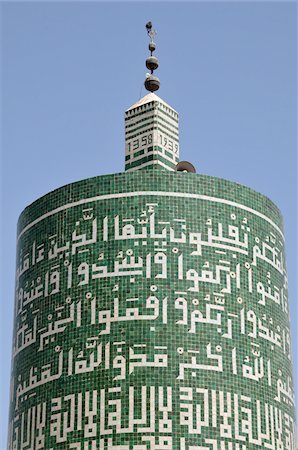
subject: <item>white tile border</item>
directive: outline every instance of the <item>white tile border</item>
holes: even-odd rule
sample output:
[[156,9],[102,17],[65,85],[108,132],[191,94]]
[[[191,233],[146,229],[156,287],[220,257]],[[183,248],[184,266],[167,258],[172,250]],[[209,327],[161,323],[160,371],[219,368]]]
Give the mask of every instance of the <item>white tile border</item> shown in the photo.
[[[158,159],[153,159],[153,160],[146,162],[131,168],[126,169],[125,171],[128,172],[132,172],[140,169],[147,166],[153,165],[157,165],[157,164],[165,168],[170,171],[175,171],[175,168],[171,168],[167,165]],[[144,155],[140,155],[143,156],[139,158],[135,158],[129,161],[133,162],[139,160],[141,160],[145,156],[146,158],[147,153]],[[159,155],[163,157],[165,157],[166,156],[157,152],[156,151],[155,155]],[[175,161],[171,160],[168,158],[166,158],[170,160],[168,161],[175,165]],[[131,163],[130,162],[126,162],[127,165]]]
[[88,203],[96,202],[97,201],[114,199],[147,196],[174,197],[202,200],[224,204],[244,210],[253,214],[261,218],[271,224],[281,235],[285,239],[282,230],[268,217],[256,210],[236,202],[220,198],[199,194],[175,192],[155,191],[139,191],[135,192],[130,192],[118,193],[99,195],[94,197],[83,199],[70,203],[68,203],[52,210],[44,214],[27,225],[23,229],[18,236],[17,240],[27,231],[42,220],[55,214],[70,208]]

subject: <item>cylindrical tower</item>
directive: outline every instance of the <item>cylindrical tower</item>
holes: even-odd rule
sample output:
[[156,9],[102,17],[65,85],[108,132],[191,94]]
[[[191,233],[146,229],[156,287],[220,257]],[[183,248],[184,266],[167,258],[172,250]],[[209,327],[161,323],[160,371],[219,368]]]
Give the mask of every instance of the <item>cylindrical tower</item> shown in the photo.
[[161,85],[154,72],[159,63],[155,56],[154,29],[149,21],[146,26],[150,41],[146,66],[150,71],[144,85],[150,92],[125,112],[125,173],[92,178],[64,186],[42,197],[24,210],[18,224],[15,319],[13,345],[9,450],[99,450],[294,450],[294,408],[286,269],[281,215],[271,200],[248,188],[226,180],[196,174],[194,166],[185,161],[179,163],[178,113],[154,93]]
[[236,183],[203,175],[163,170],[137,170],[130,172],[92,178],[64,186],[44,196],[25,209],[18,221],[18,236],[15,319],[12,374],[9,448],[15,450],[31,449],[130,450],[209,450],[294,449],[294,409],[286,269],[281,215],[273,203],[264,196]]

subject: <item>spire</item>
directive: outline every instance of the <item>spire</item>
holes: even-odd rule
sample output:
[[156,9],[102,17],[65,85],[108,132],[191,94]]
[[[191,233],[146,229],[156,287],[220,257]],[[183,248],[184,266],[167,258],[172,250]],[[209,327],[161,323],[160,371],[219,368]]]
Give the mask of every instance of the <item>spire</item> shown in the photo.
[[158,69],[158,60],[153,54],[156,47],[154,40],[156,33],[150,21],[145,25],[150,38],[149,49],[151,54],[146,61],[146,66],[150,71],[145,81],[145,88],[150,92],[130,107],[125,113],[125,170],[130,172],[141,169],[159,169],[172,171],[176,170],[177,164],[179,161],[179,140],[178,113],[168,104],[154,93],[160,87],[160,81],[154,74],[154,70]]
[[156,31],[153,29],[151,20],[146,25],[147,32],[149,37],[150,37],[149,50],[151,54],[151,56],[146,59],[146,67],[152,72],[147,77],[144,83],[145,87],[148,91],[153,92],[158,90],[160,86],[160,81],[157,77],[153,75],[155,69],[156,70],[157,69],[159,65],[158,60],[153,54],[156,48],[156,44],[154,42],[154,38],[156,35]]

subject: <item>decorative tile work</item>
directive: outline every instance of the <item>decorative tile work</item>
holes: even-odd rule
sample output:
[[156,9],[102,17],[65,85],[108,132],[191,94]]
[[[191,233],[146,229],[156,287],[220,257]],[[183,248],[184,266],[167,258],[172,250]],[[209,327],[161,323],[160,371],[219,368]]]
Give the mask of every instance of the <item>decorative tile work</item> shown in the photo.
[[281,214],[270,200],[246,187],[228,181],[195,174],[153,170],[140,171],[92,178],[65,186],[44,196],[25,209],[19,219],[16,284],[15,326],[14,330],[9,449],[152,450],[209,450],[294,449],[294,412],[287,286]]
[[125,170],[128,171],[145,168],[158,168],[170,170],[174,169],[179,160],[179,142],[178,113],[158,96],[151,92],[125,112],[125,140],[126,144],[125,153]]

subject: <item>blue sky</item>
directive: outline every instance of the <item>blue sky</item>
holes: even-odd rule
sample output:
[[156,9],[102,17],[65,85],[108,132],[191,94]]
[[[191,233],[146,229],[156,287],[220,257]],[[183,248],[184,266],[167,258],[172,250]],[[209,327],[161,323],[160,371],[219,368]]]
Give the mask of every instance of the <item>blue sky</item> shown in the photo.
[[[1,4],[2,20],[2,195],[2,240],[1,379],[3,396],[0,408],[0,423],[4,428],[0,438],[0,449],[6,448],[6,439],[14,286],[16,221],[23,208],[40,196],[55,188],[73,181],[97,175],[124,171],[124,111],[146,93],[143,87],[148,40],[144,24],[151,19],[158,33],[156,39],[160,67],[157,73],[161,81],[160,96],[180,113],[180,157],[194,163],[198,172],[230,179],[252,187],[270,197],[279,207],[284,215],[293,331],[297,329],[297,153],[296,125],[297,121],[297,8],[294,2],[240,2],[131,2],[108,3],[94,2],[7,2]],[[297,338],[294,337],[294,354],[298,351]]]

